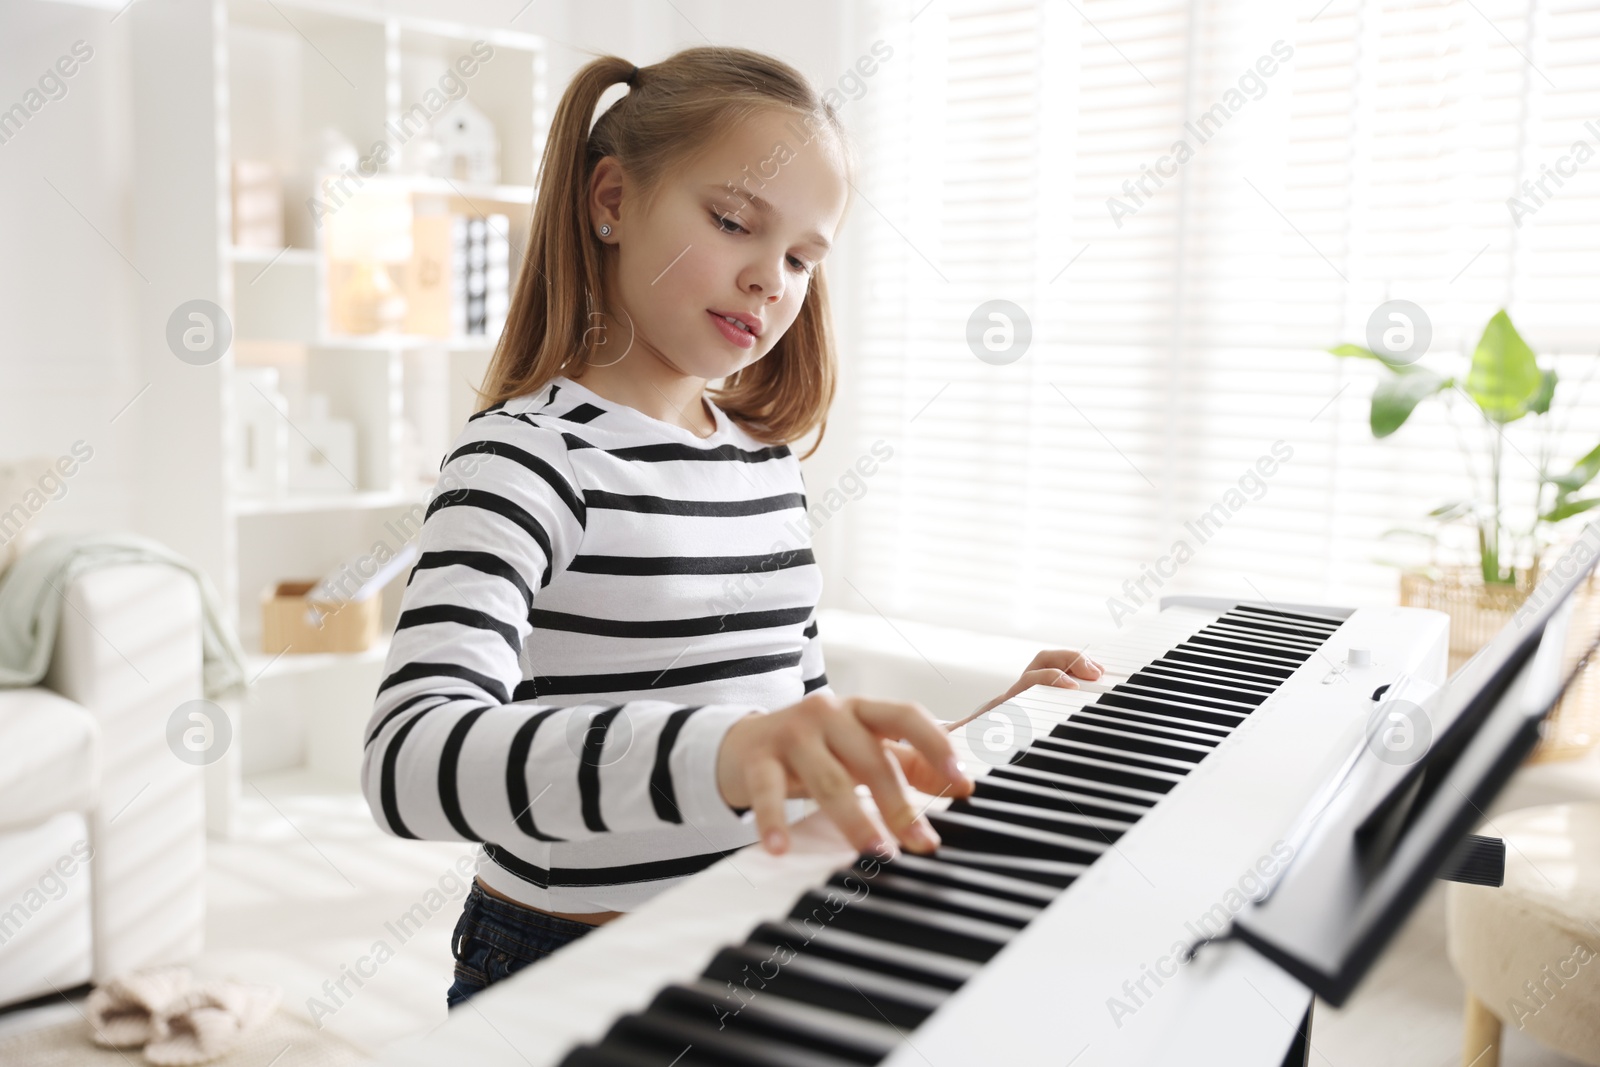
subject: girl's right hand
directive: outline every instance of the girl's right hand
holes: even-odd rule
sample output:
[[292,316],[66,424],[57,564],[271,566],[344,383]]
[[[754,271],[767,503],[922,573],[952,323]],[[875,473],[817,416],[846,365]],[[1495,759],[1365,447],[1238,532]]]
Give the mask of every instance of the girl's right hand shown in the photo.
[[768,851],[777,855],[788,847],[785,798],[812,797],[858,851],[883,852],[887,847],[854,791],[858,782],[868,786],[884,823],[908,849],[930,853],[940,840],[927,819],[914,810],[904,788],[908,783],[926,794],[968,796],[974,784],[964,773],[944,726],[921,705],[815,693],[793,705],[773,712],[754,712],[728,728],[718,752],[717,779],[722,798],[730,807],[754,809],[757,827]]

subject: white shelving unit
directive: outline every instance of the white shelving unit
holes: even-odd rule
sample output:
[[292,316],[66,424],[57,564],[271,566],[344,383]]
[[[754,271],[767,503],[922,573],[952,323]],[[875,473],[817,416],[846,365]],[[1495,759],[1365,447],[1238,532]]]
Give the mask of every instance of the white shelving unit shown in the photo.
[[[536,35],[309,0],[176,0],[161,11],[136,10],[136,35],[164,39],[163,56],[183,55],[179,68],[141,65],[135,75],[138,134],[160,154],[137,173],[140,227],[177,231],[167,261],[177,297],[213,296],[232,321],[233,343],[214,368],[188,369],[152,405],[172,404],[148,432],[173,461],[171,515],[150,506],[147,525],[209,569],[250,658],[251,695],[233,708],[236,743],[208,782],[213,832],[227,834],[243,777],[301,768],[330,785],[355,788],[362,750],[360,738],[392,635],[403,578],[386,589],[379,646],[355,654],[261,654],[261,595],[277,581],[318,578],[357,553],[398,550],[417,533],[427,495],[449,442],[470,413],[497,337],[335,333],[329,326],[333,272],[326,226],[312,216],[324,129],[335,129],[366,157],[383,141],[402,167],[421,112],[438,122],[457,107],[440,86],[465,85],[464,97],[491,119],[499,140],[500,180],[489,183],[390,171],[345,183],[340,212],[372,196],[403,203],[412,213],[507,217],[514,293],[547,125],[545,41]],[[358,458],[350,492],[252,496],[236,476],[244,442],[236,394],[243,369],[277,366],[291,426],[307,417],[306,395],[326,395],[330,416],[356,424]],[[282,178],[285,248],[236,247],[232,240],[232,164],[239,159],[272,161]],[[164,178],[210,169],[209,200],[160,187]],[[146,364],[172,376],[171,359],[151,344]],[[181,410],[186,440],[159,423]],[[202,84],[211,88],[209,115],[195,98]],[[472,75],[460,74],[461,57],[474,59]]]

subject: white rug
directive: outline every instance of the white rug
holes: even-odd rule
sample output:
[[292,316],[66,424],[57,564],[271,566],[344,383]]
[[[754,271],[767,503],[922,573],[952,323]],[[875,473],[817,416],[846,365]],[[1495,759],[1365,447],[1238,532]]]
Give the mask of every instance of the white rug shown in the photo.
[[[205,1067],[353,1067],[372,1062],[363,1052],[330,1032],[320,1031],[304,1020],[281,1010],[226,1054],[208,1062]],[[139,1049],[107,1049],[92,1043],[88,1023],[82,1017],[0,1038],[0,1063],[10,1067],[140,1067],[146,1063]]]

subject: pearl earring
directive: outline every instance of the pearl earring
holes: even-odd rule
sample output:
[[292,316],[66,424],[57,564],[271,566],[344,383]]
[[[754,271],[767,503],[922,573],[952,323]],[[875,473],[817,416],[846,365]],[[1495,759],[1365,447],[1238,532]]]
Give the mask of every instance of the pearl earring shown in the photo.
[[601,237],[607,237],[611,234],[612,230],[611,226],[608,224],[602,224],[599,229],[599,233]]

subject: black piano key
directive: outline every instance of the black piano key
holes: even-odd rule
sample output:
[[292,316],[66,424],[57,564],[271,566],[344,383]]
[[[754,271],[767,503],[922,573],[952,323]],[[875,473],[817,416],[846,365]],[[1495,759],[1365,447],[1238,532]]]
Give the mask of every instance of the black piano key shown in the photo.
[[1248,635],[1253,638],[1298,646],[1320,647],[1327,639],[1327,634],[1308,631],[1296,631],[1291,627],[1279,627],[1264,625],[1241,616],[1221,615],[1206,626],[1207,630],[1226,630]]
[[1268,694],[1246,692],[1220,684],[1175,677],[1156,671],[1145,670],[1134,673],[1128,680],[1130,684],[1204,697],[1208,697],[1250,707],[1260,706]]
[[1161,799],[1161,793],[1128,787],[1014,763],[994,767],[989,773],[978,778],[976,782],[1014,782],[1138,806],[1147,809]]
[[820,927],[806,932],[786,920],[781,923],[762,923],[750,935],[747,943],[832,959],[952,991],[958,988],[980,970],[980,965],[972,961],[931,951],[927,949],[885,941],[840,929]]
[[1101,782],[1156,794],[1166,794],[1182,775],[1157,770],[1134,770],[1124,765],[1081,754],[1072,754],[1035,745],[1031,745],[1016,754],[1009,765],[1031,768],[1091,781]]
[[813,890],[803,894],[788,916],[805,924],[829,925],[867,935],[914,946],[928,947],[947,954],[982,962],[992,957],[1017,931],[1013,928],[904,902],[868,896],[846,901],[836,910],[830,907],[829,895]]
[[677,1067],[847,1067],[851,1062],[814,1049],[787,1043],[777,1039],[746,1034],[733,1027],[718,1028],[714,1022],[697,1020],[670,1013],[627,1013],[616,1020],[599,1045],[600,1050],[634,1051],[661,1056],[660,1064],[672,1063]]
[[[899,1027],[914,1026],[1060,891],[1069,886],[1106,847],[1273,693],[1339,629],[1342,619],[1239,605],[1139,669],[976,782],[973,795],[929,816],[945,840],[932,857],[902,852],[892,860],[862,858],[798,901],[788,920],[760,925],[744,946],[718,953],[706,975],[756,986],[750,974],[781,943],[796,946],[795,954],[737,1014],[739,1034],[673,1050],[683,1063],[874,1063],[900,1043],[892,1028],[828,1037],[837,1024],[874,1025],[860,993],[867,992]],[[705,1017],[727,1009],[728,997],[714,994],[709,979],[663,991],[652,1005],[669,1023],[637,1015],[629,1023],[633,1037],[657,1051],[691,1031],[725,1034]],[[636,1067],[628,1046],[574,1049],[571,1067]],[[868,896],[840,903],[841,892],[866,885]]]
[[796,953],[775,959],[773,949],[747,945],[720,950],[702,974],[708,980],[730,982],[750,991],[755,997],[771,991],[798,1001],[869,1019],[881,1019],[901,1028],[915,1028],[942,1003],[950,991],[838,961]]
[[1110,707],[1126,708],[1225,728],[1231,732],[1246,716],[1234,711],[1203,707],[1172,696],[1163,697],[1148,693],[1138,693],[1122,690],[1113,690],[1099,696],[1096,703]]
[[582,1045],[571,1050],[559,1062],[557,1067],[661,1067],[661,1057],[655,1053],[617,1047],[602,1049],[592,1045]]
[[[937,855],[931,857],[902,851],[893,861],[892,870],[900,875],[967,890],[998,900],[1008,900],[1041,908],[1054,899],[1057,893],[1054,889],[1023,879],[981,871],[951,863]],[[866,866],[858,860],[857,870]]]
[[1040,782],[1000,775],[998,767],[995,772],[980,776],[974,782],[973,798],[987,798],[1083,815],[1134,822],[1148,809],[1148,805],[1116,800],[1057,785],[1045,785]]
[[1303,661],[1316,653],[1323,643],[1295,639],[1273,634],[1264,634],[1232,626],[1214,625],[1199,631],[1197,635],[1222,640],[1238,642],[1270,654],[1296,657]]
[[1263,701],[1277,690],[1278,686],[1267,681],[1232,672],[1226,672],[1213,668],[1204,668],[1196,665],[1162,659],[1153,661],[1141,670],[1147,673],[1178,680],[1200,682],[1213,685],[1239,694]]
[[1345,619],[1330,615],[1299,612],[1292,612],[1246,604],[1240,604],[1229,610],[1233,613],[1239,613],[1271,620],[1284,620],[1316,626],[1336,629],[1344,623]]
[[972,796],[955,800],[944,810],[988,818],[1106,845],[1114,844],[1133,824],[1126,822],[1093,818],[1027,805],[981,797]]
[[969,850],[951,845],[941,845],[934,854],[941,861],[978,870],[1032,881],[1058,889],[1068,888],[1087,868],[1087,864],[1062,862],[1058,861]]
[[1091,864],[1108,847],[1107,843],[1076,838],[963,812],[946,809],[942,811],[928,811],[925,816],[939,834],[942,840],[956,847],[977,851],[1055,860],[1061,862]]
[[1298,641],[1304,645],[1320,645],[1329,638],[1333,630],[1326,630],[1321,627],[1310,627],[1298,629],[1292,625],[1281,625],[1276,622],[1265,622],[1255,617],[1223,613],[1213,619],[1206,626],[1235,630],[1252,635],[1277,641]]
[[1201,647],[1214,650],[1220,654],[1246,658],[1252,661],[1282,667],[1286,666],[1293,667],[1303,663],[1307,656],[1267,650],[1247,642],[1195,634],[1178,647],[1187,648]]
[[1183,649],[1180,643],[1141,669],[1163,669],[1214,678],[1223,681],[1256,687],[1269,693],[1277,690],[1292,669],[1252,663],[1213,654],[1207,650]]
[[1299,664],[1278,662],[1259,657],[1251,653],[1194,643],[1196,638],[1204,634],[1194,634],[1177,643],[1163,655],[1168,656],[1178,652],[1192,652],[1213,657],[1239,671],[1246,672],[1265,667],[1291,671]]
[[1193,765],[1191,761],[1139,751],[1106,743],[1105,739],[1090,740],[1079,737],[1058,737],[1046,735],[1034,739],[1029,746],[1030,750],[1056,752],[1071,756],[1085,756],[1141,772],[1163,772],[1181,777],[1189,772]]
[[1255,709],[1255,705],[1209,695],[1186,693],[1130,682],[1118,687],[1113,691],[1117,694],[1159,703],[1163,705],[1225,712],[1238,718],[1248,717]]
[[1165,653],[1164,660],[1189,664],[1210,669],[1229,670],[1249,676],[1277,682],[1287,679],[1293,672],[1291,668],[1254,662],[1218,654],[1215,650],[1198,650],[1181,644]]
[[1232,729],[1143,711],[1104,705],[1097,702],[1074,713],[1072,719],[1109,725],[1132,732],[1149,734],[1154,737],[1166,737],[1214,747],[1231,734]]
[[1041,910],[1038,906],[991,898],[963,889],[921,881],[899,875],[892,864],[870,876],[855,870],[836,872],[827,883],[848,890],[855,886],[865,885],[869,893],[1018,928],[1025,926]]
[[1214,743],[1206,745],[1182,741],[1158,739],[1142,733],[1079,720],[1075,716],[1052,728],[1048,737],[1079,742],[1099,747],[1115,749],[1150,758],[1194,764],[1205,757]]
[[697,1021],[705,1021],[754,1037],[805,1047],[854,1063],[877,1064],[901,1042],[900,1034],[885,1022],[874,1022],[795,1001],[775,994],[731,1003],[723,986],[701,979],[691,984],[672,984],[659,991],[646,1010],[650,1016],[670,1014]]
[[1291,625],[1284,625],[1277,622],[1262,622],[1257,619],[1248,619],[1244,616],[1234,616],[1227,614],[1218,618],[1218,622],[1224,622],[1235,629],[1252,630],[1257,633],[1273,633],[1279,637],[1293,637],[1308,641],[1319,648],[1329,642],[1328,638],[1333,637],[1333,630],[1297,629]]

